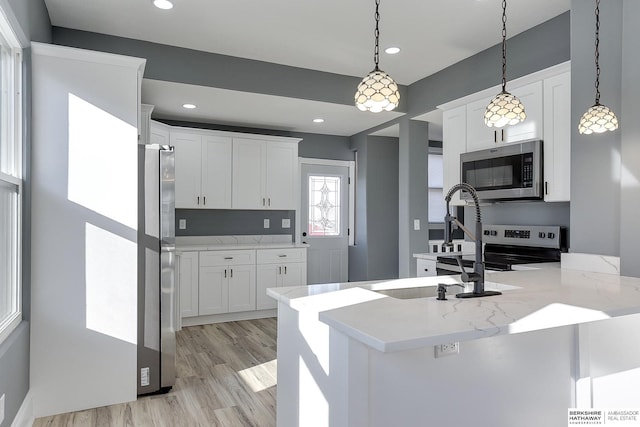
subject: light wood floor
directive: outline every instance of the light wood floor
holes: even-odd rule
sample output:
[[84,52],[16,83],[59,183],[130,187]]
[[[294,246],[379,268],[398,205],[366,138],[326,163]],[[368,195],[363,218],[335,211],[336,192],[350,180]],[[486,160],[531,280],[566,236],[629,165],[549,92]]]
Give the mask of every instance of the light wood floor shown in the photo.
[[276,318],[233,322],[183,328],[177,335],[177,377],[175,386],[168,394],[141,398],[133,402],[37,419],[33,427],[89,426],[94,427],[121,426],[201,427],[266,427],[275,426],[276,380]]

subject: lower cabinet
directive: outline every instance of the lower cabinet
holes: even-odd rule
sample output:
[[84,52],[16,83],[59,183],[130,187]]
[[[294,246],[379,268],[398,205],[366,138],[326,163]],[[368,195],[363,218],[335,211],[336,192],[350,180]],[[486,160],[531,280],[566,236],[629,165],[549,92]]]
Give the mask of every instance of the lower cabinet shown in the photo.
[[182,318],[272,309],[277,307],[276,301],[266,295],[266,288],[273,287],[307,285],[306,248],[288,248],[286,249],[274,249],[182,252],[177,257],[180,298],[180,312]]
[[306,249],[297,248],[295,249],[266,249],[257,251],[256,308],[259,310],[276,308],[277,304],[275,300],[268,296],[265,291],[269,288],[288,286],[295,286],[306,285],[307,281],[306,260]]
[[256,306],[256,282],[255,265],[231,265],[213,267],[201,266],[199,273],[199,315],[219,314],[224,313],[255,310]]

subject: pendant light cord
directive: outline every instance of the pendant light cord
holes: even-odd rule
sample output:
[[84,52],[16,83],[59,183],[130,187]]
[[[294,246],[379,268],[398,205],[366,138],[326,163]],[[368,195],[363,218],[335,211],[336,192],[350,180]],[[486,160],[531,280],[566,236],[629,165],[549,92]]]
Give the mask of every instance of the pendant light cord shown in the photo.
[[600,76],[599,55],[599,33],[600,29],[599,6],[600,0],[596,0],[596,5],[595,14],[596,20],[595,43],[595,57],[596,73],[595,88],[596,90],[595,105],[600,105],[600,99],[599,80]]
[[374,34],[375,36],[375,44],[374,55],[375,71],[379,70],[378,63],[379,65],[379,37],[380,33],[379,28],[379,23],[380,17],[379,10],[380,0],[375,1],[376,6],[375,13],[375,20],[376,22]]
[[502,3],[503,14],[502,15],[502,25],[503,23],[502,32],[502,92],[506,92],[506,38],[507,34],[506,29],[506,7],[507,5],[506,0],[503,0]]

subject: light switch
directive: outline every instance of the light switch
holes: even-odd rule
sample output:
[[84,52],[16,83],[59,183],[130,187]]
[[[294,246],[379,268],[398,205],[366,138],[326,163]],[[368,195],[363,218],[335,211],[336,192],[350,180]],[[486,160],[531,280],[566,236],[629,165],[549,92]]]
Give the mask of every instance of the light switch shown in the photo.
[[186,221],[186,219],[179,219],[179,229],[181,229],[183,230],[187,228]]
[[290,228],[290,219],[282,219],[282,224],[281,228]]
[[420,230],[420,220],[418,219],[414,219],[414,230],[416,231]]
[[270,228],[270,220],[268,219],[264,219],[263,222],[264,223],[263,227],[266,229]]

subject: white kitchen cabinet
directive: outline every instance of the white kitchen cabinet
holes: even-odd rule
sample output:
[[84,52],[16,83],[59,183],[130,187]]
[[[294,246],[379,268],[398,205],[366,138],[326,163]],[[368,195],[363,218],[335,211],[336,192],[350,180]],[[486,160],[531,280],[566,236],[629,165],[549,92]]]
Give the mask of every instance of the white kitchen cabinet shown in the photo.
[[206,315],[255,310],[256,282],[255,257],[255,250],[238,250],[236,251],[202,251],[199,255],[199,316]]
[[[466,136],[467,129],[466,106],[463,105],[443,112],[443,167],[444,171],[443,182],[443,191],[445,196],[449,189],[461,181],[460,162],[460,154],[466,151]],[[450,205],[463,205],[466,203],[460,199],[460,193],[456,192],[452,197]]]
[[153,144],[164,145],[170,145],[170,127],[162,123],[151,120],[150,123],[150,130],[149,143]]
[[426,259],[417,259],[417,277],[431,277],[437,275],[436,270],[436,260]]
[[298,148],[297,143],[281,142],[242,138],[233,138],[233,167],[232,190],[232,209],[263,209],[296,210],[296,186],[298,163]]
[[487,97],[468,103],[466,107],[467,119],[467,132],[466,153],[494,147],[501,143],[509,143],[542,138],[543,134],[543,97],[542,80],[525,85],[508,90],[513,94],[518,97],[524,106],[527,117],[524,122],[514,125],[508,125],[502,128],[489,128],[484,121],[484,114],[487,106],[493,97]]
[[194,131],[172,130],[170,136],[171,145],[175,146],[175,178],[176,208],[195,209],[231,209],[231,194],[232,138],[210,134],[205,131],[200,132]]
[[266,294],[267,288],[290,286],[299,286],[307,284],[306,248],[297,248],[293,249],[266,249],[257,251],[256,307],[258,310],[265,309],[272,309],[277,307],[277,302]]
[[544,164],[544,201],[570,201],[570,187],[571,117],[571,89],[570,72],[564,73],[544,80],[544,136],[543,140]]
[[178,272],[178,280],[180,296],[180,313],[182,318],[197,316],[199,313],[198,300],[199,302],[199,273],[198,252],[184,252],[177,256]]

